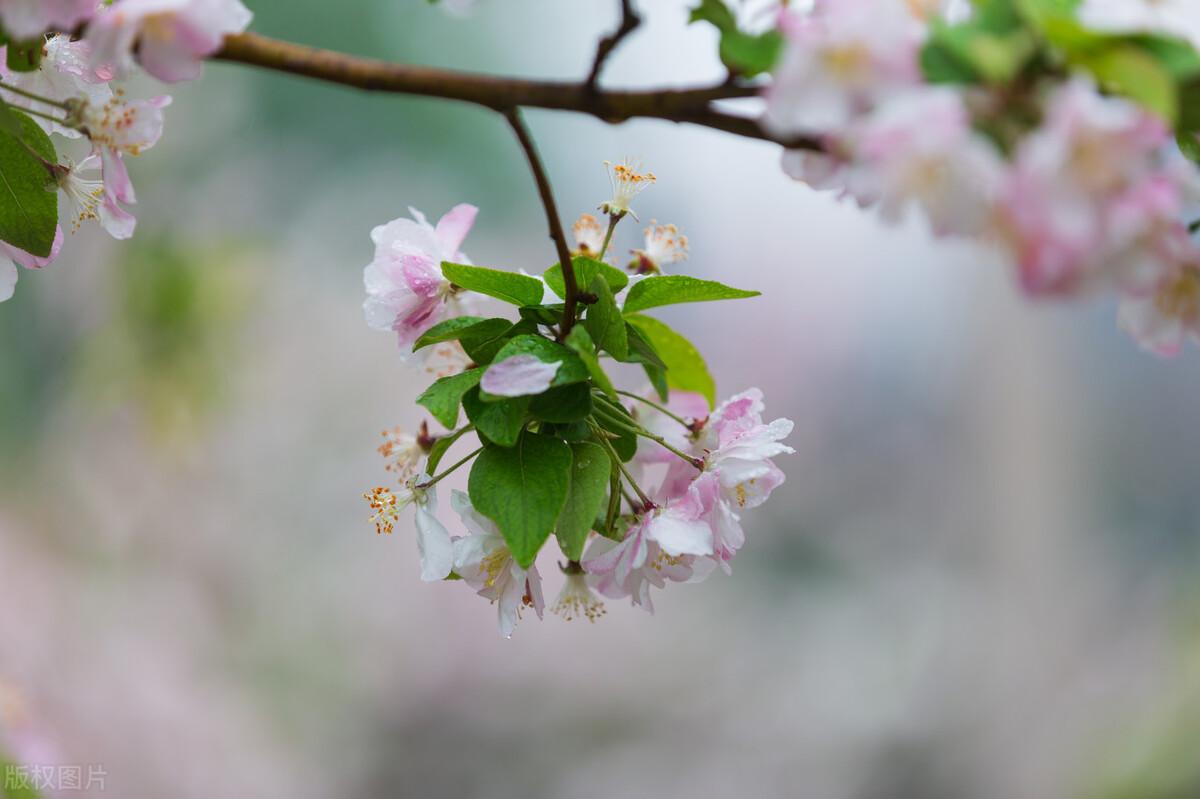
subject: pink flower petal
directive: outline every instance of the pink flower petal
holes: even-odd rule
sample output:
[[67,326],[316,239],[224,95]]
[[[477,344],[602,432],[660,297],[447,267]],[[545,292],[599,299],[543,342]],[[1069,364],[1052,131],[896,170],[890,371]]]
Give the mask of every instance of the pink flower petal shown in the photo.
[[483,375],[479,386],[486,392],[497,396],[512,397],[540,394],[550,387],[562,363],[545,363],[530,355],[521,354],[510,357],[501,362],[492,364]]

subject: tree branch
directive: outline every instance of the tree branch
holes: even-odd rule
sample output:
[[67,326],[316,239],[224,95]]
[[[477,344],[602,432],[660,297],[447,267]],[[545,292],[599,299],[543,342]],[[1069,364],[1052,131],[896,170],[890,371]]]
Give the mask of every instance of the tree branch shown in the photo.
[[556,208],[551,185],[532,138],[521,116],[519,109],[511,108],[504,111],[504,115],[515,133],[529,163],[546,214],[550,237],[554,243],[562,270],[565,289],[563,316],[558,336],[560,341],[564,340],[575,323],[579,289],[563,227]]
[[626,37],[639,27],[642,21],[632,6],[631,0],[620,0],[621,21],[617,29],[611,34],[601,39],[598,45],[591,69],[585,83],[588,90],[593,93],[597,90],[599,77],[605,63],[610,55]]
[[587,82],[544,81],[501,77],[388,62],[308,47],[249,33],[227,37],[216,59],[250,65],[366,90],[442,98],[471,103],[502,112],[515,107],[533,107],[584,113],[614,124],[636,118],[652,118],[707,127],[740,136],[779,143],[789,148],[820,149],[819,143],[809,138],[783,142],[767,134],[754,119],[727,114],[712,108],[713,101],[757,96],[760,89],[749,85],[725,84],[693,88],[638,91],[610,91],[589,87]]

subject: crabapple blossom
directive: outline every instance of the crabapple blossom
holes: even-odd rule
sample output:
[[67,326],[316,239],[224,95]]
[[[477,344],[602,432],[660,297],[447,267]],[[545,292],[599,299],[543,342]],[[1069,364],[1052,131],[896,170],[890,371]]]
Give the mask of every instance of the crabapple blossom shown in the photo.
[[723,402],[709,417],[697,435],[696,445],[704,454],[705,470],[717,475],[724,497],[739,508],[752,508],[762,504],[784,480],[784,475],[770,459],[780,454],[794,453],[794,449],[780,442],[791,433],[794,423],[782,417],[766,424],[761,417],[764,406],[762,390],[751,388]]
[[654,610],[650,592],[650,587],[663,588],[667,582],[687,582],[694,577],[693,563],[698,559],[691,556],[670,556],[647,535],[646,522],[642,520],[630,528],[621,542],[601,537],[596,538],[590,545],[581,563],[588,576],[588,582],[597,592],[611,599],[630,597],[632,603],[653,614]]
[[531,607],[540,620],[543,615],[544,604],[540,575],[535,565],[526,570],[517,564],[496,524],[474,509],[467,494],[455,490],[451,496],[451,504],[468,531],[468,535],[453,540],[454,572],[481,596],[497,605],[499,628],[501,635],[506,638],[511,637],[524,607]]
[[126,101],[119,89],[108,102],[101,106],[86,103],[81,113],[82,127],[92,143],[93,153],[99,155],[105,191],[117,203],[132,204],[137,201],[124,159],[126,155],[137,156],[154,146],[162,135],[164,119],[162,109],[171,104],[171,97],[166,95],[144,100]]
[[41,269],[48,265],[56,259],[61,250],[63,239],[63,233],[60,226],[56,231],[50,254],[43,257],[38,257],[0,240],[0,303],[13,297],[18,277],[17,265],[28,269]]
[[1173,357],[1179,353],[1187,337],[1200,344],[1200,259],[1180,266],[1160,280],[1159,286],[1146,293],[1127,293],[1120,304],[1119,321],[1122,328],[1147,350],[1163,357]]
[[981,232],[988,221],[1005,174],[1002,158],[993,144],[975,132],[960,93],[948,88],[927,88],[898,94],[873,111],[852,133],[857,163],[847,180],[849,193],[861,199],[875,199],[885,220],[896,221],[911,202],[923,207],[937,235],[973,235]]
[[1178,179],[1179,171],[1163,166],[1164,148],[1172,141],[1162,121],[1125,99],[1101,96],[1087,80],[1075,79],[1048,97],[1045,123],[1020,143],[1001,198],[993,233],[1016,262],[1022,286],[1032,295],[1076,293],[1106,280],[1122,284],[1152,280],[1163,267],[1146,258],[1150,251],[1130,251],[1129,242],[1155,230],[1166,230],[1178,225],[1189,188]]
[[810,13],[784,13],[779,24],[786,41],[784,56],[767,91],[767,111],[763,121],[767,129],[779,137],[826,133],[841,129],[880,100],[919,81],[918,52],[924,29],[903,0],[818,0]]
[[482,389],[492,395],[506,397],[516,397],[540,394],[549,388],[561,366],[561,362],[545,363],[531,355],[519,354],[489,366],[483,375],[480,384]]
[[585,618],[592,623],[607,613],[603,601],[597,598],[589,586],[585,574],[581,571],[569,571],[566,575],[566,580],[550,610],[565,621],[571,621],[577,618]]
[[[428,449],[421,440],[405,432],[399,426],[382,432],[383,442],[376,450],[386,461],[385,470],[395,473],[402,484],[418,472],[420,461]],[[423,428],[422,437],[427,439],[427,432]]]
[[430,327],[448,316],[457,315],[461,304],[457,291],[443,275],[440,266],[443,261],[470,263],[459,248],[475,220],[477,207],[462,203],[451,209],[433,227],[418,210],[410,208],[413,219],[400,218],[372,229],[371,238],[375,246],[375,258],[364,270],[364,283],[368,295],[364,307],[367,324],[375,329],[395,331],[401,349],[407,348]]
[[443,580],[453,570],[454,558],[453,545],[448,531],[436,516],[437,508],[436,490],[428,474],[420,473],[406,480],[400,496],[383,487],[377,487],[363,494],[374,513],[370,520],[375,523],[377,534],[392,534],[401,510],[410,505],[414,506],[418,548],[421,565],[421,579],[426,582]]
[[70,162],[53,170],[58,185],[72,208],[72,226],[75,231],[86,221],[98,221],[102,228],[117,240],[128,239],[133,235],[136,223],[134,216],[122,207],[113,193],[101,179],[83,177],[85,173],[98,173],[102,167],[99,155],[91,154],[77,164]]
[[642,274],[656,274],[661,272],[663,265],[681,262],[687,258],[688,250],[688,238],[680,232],[674,224],[659,225],[652,219],[650,226],[644,230],[645,248],[632,250],[633,258],[629,265],[630,270]]
[[14,40],[26,40],[33,39],[50,30],[71,30],[96,12],[98,0],[0,0],[0,24]]
[[637,219],[637,215],[631,209],[630,204],[635,197],[658,180],[652,172],[643,172],[640,162],[627,159],[618,163],[605,162],[605,166],[609,173],[609,178],[612,191],[610,199],[601,204],[600,209],[611,217],[622,217],[627,214]]
[[594,215],[585,213],[581,215],[572,227],[572,232],[575,243],[575,249],[574,254],[597,258],[599,258],[604,246],[605,236],[605,230]]
[[117,0],[113,5],[101,9],[88,26],[86,40],[92,47],[92,64],[111,65],[118,78],[129,77],[138,62],[148,74],[166,82],[177,82],[195,79],[201,75],[203,59],[219,50],[226,36],[246,30],[253,16],[240,0]]

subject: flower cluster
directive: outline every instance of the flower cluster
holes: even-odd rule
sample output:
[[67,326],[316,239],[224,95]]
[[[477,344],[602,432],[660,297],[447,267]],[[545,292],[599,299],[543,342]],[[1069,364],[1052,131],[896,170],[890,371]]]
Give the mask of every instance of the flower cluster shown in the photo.
[[[202,60],[219,49],[225,36],[246,29],[252,16],[239,0],[117,0],[111,4],[88,0],[0,0],[0,61],[11,65],[0,69],[0,112],[17,122],[4,133],[18,140],[25,164],[17,165],[60,191],[70,207],[68,224],[73,231],[93,220],[116,239],[130,238],[136,222],[128,208],[137,201],[125,160],[152,148],[163,134],[163,110],[172,99],[165,95],[144,99],[129,99],[119,82],[131,76],[137,65],[161,81],[174,82],[199,77]],[[27,243],[0,242],[0,300],[10,297],[17,279],[16,265],[38,269],[51,263],[62,248],[62,230],[57,226],[56,197],[41,215]],[[91,149],[77,162],[58,154],[60,148],[47,134],[69,139],[86,139]],[[29,67],[23,71],[11,67],[16,61]]]
[[[820,147],[787,151],[784,171],[816,188],[835,190],[895,221],[913,206],[924,212],[935,235],[980,237],[1001,252],[1012,265],[1022,288],[1032,296],[1063,296],[1111,289],[1125,297],[1121,324],[1155,353],[1177,352],[1183,335],[1200,325],[1190,290],[1200,251],[1189,235],[1187,214],[1200,202],[1200,172],[1182,156],[1175,141],[1196,135],[1174,125],[1175,87],[1165,83],[1166,97],[1150,98],[1134,76],[1121,73],[1120,59],[1152,59],[1151,52],[1169,53],[1181,75],[1200,73],[1200,57],[1184,41],[1148,32],[1173,19],[1166,13],[1125,14],[1140,3],[1086,3],[1080,14],[1097,28],[1132,27],[1137,34],[1091,33],[1070,17],[1022,17],[1011,3],[979,2],[954,25],[904,0],[819,0],[809,12],[783,12],[779,24],[787,45],[768,92],[765,124],[778,138],[817,141]],[[1090,48],[1086,57],[1073,49],[1084,39]]]
[[[552,533],[566,559],[564,586],[549,610],[565,619],[597,619],[605,614],[602,597],[624,599],[652,611],[651,586],[703,579],[718,566],[725,571],[745,540],[739,513],[762,503],[784,478],[772,458],[793,451],[781,442],[792,430],[789,420],[763,421],[762,393],[753,388],[712,409],[713,397],[683,388],[712,382],[704,364],[679,334],[643,311],[671,303],[751,297],[757,294],[681,275],[662,275],[662,267],[684,259],[688,241],[675,226],[650,223],[643,248],[633,249],[628,274],[605,261],[617,227],[632,211],[630,201],[657,179],[626,163],[609,166],[613,197],[600,206],[608,225],[585,213],[574,225],[575,250],[571,266],[579,290],[576,317],[566,316],[566,275],[558,263],[539,276],[472,266],[460,248],[477,214],[473,205],[457,205],[433,225],[417,210],[372,231],[375,255],[364,271],[366,321],[370,327],[396,334],[403,358],[453,347],[458,360],[442,359],[438,379],[418,400],[448,431],[441,435],[386,432],[379,450],[400,484],[399,494],[381,486],[365,493],[378,533],[392,533],[402,507],[415,507],[422,580],[460,579],[498,607],[500,633],[509,637],[526,607],[541,618],[545,607],[536,557]],[[437,482],[472,460],[468,493],[453,492],[451,504],[467,534],[454,536],[436,517]],[[604,359],[641,365],[654,388],[639,392],[618,391],[603,364]],[[446,451],[468,435],[479,445],[453,465],[438,472]],[[489,296],[516,306],[518,318],[478,316]],[[460,406],[469,421],[459,427]]]

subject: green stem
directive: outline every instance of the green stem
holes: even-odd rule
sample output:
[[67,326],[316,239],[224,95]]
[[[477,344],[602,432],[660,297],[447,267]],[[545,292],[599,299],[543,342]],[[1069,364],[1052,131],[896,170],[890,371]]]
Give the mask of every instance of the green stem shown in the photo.
[[691,429],[692,425],[681,417],[675,414],[662,405],[654,401],[634,393],[618,389],[615,389],[617,394],[631,398],[641,402],[659,411],[686,428]]
[[596,260],[603,261],[617,225],[625,214],[609,214],[609,222],[604,240],[600,251]]
[[37,111],[37,110],[25,108],[19,110],[23,113],[42,118],[61,125],[66,125],[66,120],[54,117],[54,116]]
[[602,405],[595,405],[593,409],[593,416],[611,426],[655,442],[699,470],[703,470],[703,463],[701,459],[683,452],[669,443],[664,438],[646,430],[632,420],[628,422],[608,411]]
[[1195,233],[1200,232],[1200,220],[1196,220],[1188,226],[1189,233]]
[[610,477],[609,502],[605,523],[605,529],[611,534],[613,533],[616,520],[619,513],[620,502],[623,491],[621,484],[621,479],[619,471],[614,467],[611,471]]
[[596,438],[607,451],[613,463],[617,466],[625,480],[634,490],[645,506],[655,505],[640,487],[626,468],[620,457],[599,426],[594,420],[589,420],[589,424]]
[[482,451],[484,447],[480,446],[460,460],[436,476],[426,482],[418,484],[414,487],[421,489],[426,489],[431,487],[478,455]]
[[[65,110],[67,109],[66,103],[48,98],[4,82],[0,80],[0,88],[26,98]],[[19,109],[23,111],[28,109]]]

